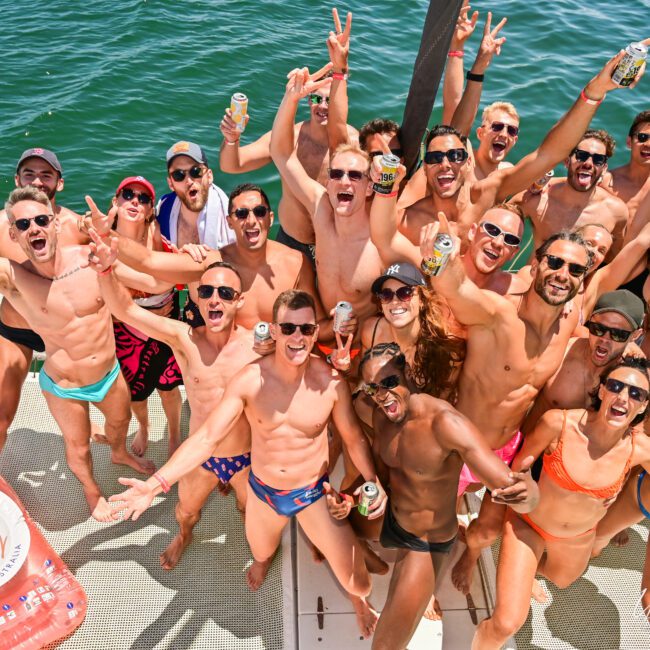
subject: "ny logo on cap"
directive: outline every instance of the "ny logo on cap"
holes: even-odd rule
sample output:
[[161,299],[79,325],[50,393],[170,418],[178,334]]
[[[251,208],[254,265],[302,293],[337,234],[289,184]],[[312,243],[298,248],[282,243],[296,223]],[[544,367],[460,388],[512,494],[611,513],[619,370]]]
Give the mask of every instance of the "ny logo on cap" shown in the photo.
[[387,270],[386,274],[389,275],[398,274],[400,270],[400,268],[399,264],[395,264],[390,266]]
[[185,152],[189,151],[190,145],[188,142],[182,141],[177,143],[176,143],[173,148],[173,153]]

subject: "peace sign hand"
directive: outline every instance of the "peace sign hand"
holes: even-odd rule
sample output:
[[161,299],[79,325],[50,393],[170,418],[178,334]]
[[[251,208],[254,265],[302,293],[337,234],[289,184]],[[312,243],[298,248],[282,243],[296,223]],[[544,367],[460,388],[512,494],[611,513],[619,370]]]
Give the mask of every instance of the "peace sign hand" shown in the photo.
[[489,11],[484,28],[483,36],[472,71],[477,74],[482,74],[489,66],[494,55],[500,55],[501,47],[506,40],[505,36],[497,37],[499,32],[507,22],[507,18],[503,18],[493,29],[491,28],[492,14]]
[[286,86],[285,96],[299,100],[314,92],[331,81],[328,77],[322,78],[332,67],[332,63],[330,62],[314,73],[309,73],[308,68],[297,68],[288,73],[287,77],[288,79]]
[[332,11],[335,31],[329,31],[329,36],[326,42],[331,62],[336,70],[347,70],[348,65],[349,45],[350,35],[352,20],[352,12],[347,12],[345,29],[342,29],[337,9],[335,7]]

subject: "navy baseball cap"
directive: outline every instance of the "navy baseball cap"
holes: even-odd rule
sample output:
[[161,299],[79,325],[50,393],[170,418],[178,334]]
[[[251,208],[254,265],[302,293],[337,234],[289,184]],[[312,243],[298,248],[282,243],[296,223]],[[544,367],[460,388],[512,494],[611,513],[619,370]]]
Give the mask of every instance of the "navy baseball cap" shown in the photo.
[[21,166],[24,161],[29,158],[39,158],[47,162],[52,167],[62,176],[63,174],[61,165],[56,155],[52,151],[41,148],[32,148],[23,152],[16,166],[16,173],[18,173]]

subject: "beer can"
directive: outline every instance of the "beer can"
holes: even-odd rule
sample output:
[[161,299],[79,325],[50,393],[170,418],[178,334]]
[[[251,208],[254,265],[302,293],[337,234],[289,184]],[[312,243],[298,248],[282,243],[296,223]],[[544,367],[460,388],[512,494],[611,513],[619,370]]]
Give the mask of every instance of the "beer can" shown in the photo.
[[648,50],[647,46],[640,42],[633,42],[626,47],[624,56],[617,66],[612,75],[612,80],[620,86],[628,86],[632,84],[644,62],[646,61]]
[[333,330],[340,333],[342,324],[348,320],[353,309],[352,305],[346,301],[341,301],[336,304],[334,316]]
[[248,99],[246,95],[242,93],[233,93],[231,100],[231,105],[230,107],[232,120],[236,123],[237,129],[240,133],[245,130],[247,111],[248,103]]
[[366,482],[361,487],[359,499],[358,510],[359,513],[364,516],[368,516],[370,512],[369,508],[379,496],[379,490],[375,483],[371,482]]
[[433,257],[425,263],[428,267],[427,274],[431,276],[438,276],[443,272],[448,262],[454,247],[452,237],[445,233],[439,233],[436,238],[433,249]]
[[381,194],[388,194],[392,191],[395,179],[397,169],[400,163],[400,158],[390,153],[386,153],[382,155],[381,162],[381,172],[379,182],[373,184],[374,191]]
[[257,323],[254,329],[254,341],[257,343],[261,343],[267,340],[271,337],[269,323],[262,321]]
[[534,182],[531,186],[529,191],[534,194],[539,194],[543,189],[549,182],[554,175],[554,170],[550,169],[543,177]]

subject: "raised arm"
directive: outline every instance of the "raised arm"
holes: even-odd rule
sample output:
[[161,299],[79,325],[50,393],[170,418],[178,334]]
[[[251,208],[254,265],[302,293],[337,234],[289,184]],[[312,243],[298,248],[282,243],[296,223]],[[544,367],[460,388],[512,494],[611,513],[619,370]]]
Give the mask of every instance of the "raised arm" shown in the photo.
[[468,136],[477,114],[483,87],[483,82],[482,78],[490,64],[494,55],[500,55],[501,47],[505,41],[505,37],[498,37],[498,33],[508,20],[504,18],[492,29],[491,25],[492,15],[489,11],[488,16],[484,27],[482,40],[474,62],[468,75],[468,79],[461,99],[451,119],[450,125],[456,128],[464,135]]
[[298,104],[301,99],[329,82],[329,78],[316,81],[331,68],[331,63],[315,73],[311,75],[307,68],[294,70],[290,73],[284,97],[276,115],[271,136],[271,153],[273,160],[285,182],[287,182],[291,190],[313,217],[322,199],[326,198],[326,192],[322,185],[310,177],[299,160],[294,149],[293,138],[294,122]]
[[223,137],[220,149],[220,170],[230,174],[237,174],[252,171],[263,167],[271,162],[270,146],[271,132],[269,131],[253,142],[241,147],[240,142],[242,133],[238,131],[235,123],[231,117],[230,108],[227,108],[219,127]]
[[[608,92],[620,88],[611,78],[612,74],[625,52],[621,51],[607,62],[601,71],[589,82],[571,108],[548,133],[538,149],[527,155],[513,167],[500,170],[491,176],[496,184],[496,201],[502,201],[522,190],[526,189],[534,181],[568,157],[586,130],[598,107]],[[480,182],[486,184],[490,183],[490,178]]]
[[347,127],[348,111],[347,78],[350,35],[352,20],[352,12],[347,13],[345,29],[342,29],[337,9],[332,9],[335,31],[330,31],[329,36],[326,42],[332,66],[333,77],[330,91],[327,126],[329,149],[331,153],[341,144],[349,143],[350,139]]

